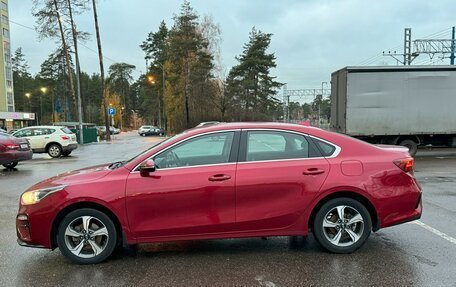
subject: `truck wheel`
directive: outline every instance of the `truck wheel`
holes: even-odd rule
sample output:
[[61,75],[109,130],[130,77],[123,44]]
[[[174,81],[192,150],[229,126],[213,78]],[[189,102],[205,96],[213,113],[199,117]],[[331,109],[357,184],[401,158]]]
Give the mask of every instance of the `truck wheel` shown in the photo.
[[406,147],[409,149],[409,153],[413,158],[416,155],[418,147],[417,143],[415,141],[408,139],[401,141],[399,145]]

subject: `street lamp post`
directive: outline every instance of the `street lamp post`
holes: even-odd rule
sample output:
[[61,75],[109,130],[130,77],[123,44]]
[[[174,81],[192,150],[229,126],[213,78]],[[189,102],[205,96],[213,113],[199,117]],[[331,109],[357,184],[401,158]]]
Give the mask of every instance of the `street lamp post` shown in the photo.
[[122,132],[123,128],[123,117],[122,119],[123,115],[123,112],[125,108],[126,107],[121,107],[120,112],[120,129]]
[[26,94],[25,92],[25,95],[28,99],[29,107],[29,111],[32,112],[31,105],[30,96],[31,98],[31,93],[27,92]]
[[40,95],[40,123],[42,123],[42,96],[44,96],[46,94],[47,90],[47,88],[45,87],[41,87],[40,90],[43,93],[41,94]]
[[[157,66],[162,70],[162,98],[164,101],[165,85],[165,71],[163,66],[161,63],[157,62]],[[159,97],[158,106],[159,112],[158,123],[160,128],[162,128],[162,124],[161,119],[162,116],[161,111],[161,100]]]
[[[147,77],[147,81],[148,81],[150,85],[155,85],[155,79],[152,75],[148,75]],[[160,98],[159,101],[159,109],[158,124],[161,129],[160,110]]]

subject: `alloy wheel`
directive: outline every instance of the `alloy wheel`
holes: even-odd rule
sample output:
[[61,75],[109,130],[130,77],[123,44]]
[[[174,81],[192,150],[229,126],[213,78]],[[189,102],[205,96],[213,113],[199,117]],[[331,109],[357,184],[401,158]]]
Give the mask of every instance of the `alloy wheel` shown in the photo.
[[48,150],[48,154],[52,157],[59,157],[61,153],[61,151],[60,147],[54,144],[55,145],[51,145]]
[[65,230],[65,244],[69,251],[78,257],[83,258],[92,258],[102,253],[106,248],[110,239],[107,227],[105,225],[100,219],[92,216],[80,216],[69,223]]
[[323,221],[323,232],[327,240],[337,247],[345,247],[350,246],[357,242],[362,237],[364,230],[364,220],[360,212],[353,207],[344,205],[338,205],[327,212]]

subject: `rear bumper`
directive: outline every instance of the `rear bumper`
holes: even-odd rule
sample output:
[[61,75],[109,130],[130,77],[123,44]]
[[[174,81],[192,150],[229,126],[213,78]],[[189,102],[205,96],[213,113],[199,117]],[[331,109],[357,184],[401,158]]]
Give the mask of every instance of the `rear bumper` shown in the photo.
[[70,144],[66,146],[63,146],[62,148],[64,152],[71,151],[72,151],[78,148],[78,145],[76,144]]
[[28,160],[32,159],[33,154],[32,150],[23,151],[19,151],[16,150],[12,151],[11,151],[3,153],[1,158],[0,159],[0,164],[7,164],[12,162]]
[[393,215],[387,217],[382,221],[381,228],[389,227],[408,222],[420,219],[421,218],[423,206],[422,205],[422,194],[420,191],[419,193],[415,203],[415,209],[405,212],[400,213],[396,213]]

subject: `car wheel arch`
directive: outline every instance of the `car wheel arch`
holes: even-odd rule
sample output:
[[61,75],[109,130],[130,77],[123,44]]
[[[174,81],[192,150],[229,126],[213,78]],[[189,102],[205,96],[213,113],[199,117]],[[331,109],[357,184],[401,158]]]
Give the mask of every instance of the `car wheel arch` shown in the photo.
[[334,191],[320,198],[316,202],[312,207],[310,214],[308,218],[307,226],[310,231],[313,226],[313,222],[318,211],[322,205],[329,201],[333,199],[342,197],[349,198],[356,200],[365,206],[367,210],[368,210],[372,220],[372,227],[373,231],[377,231],[380,227],[380,221],[378,217],[377,212],[374,205],[371,200],[364,195],[358,192],[353,191],[344,189],[345,190]]
[[89,208],[97,210],[107,215],[113,222],[115,226],[118,236],[117,240],[118,244],[122,244],[123,234],[124,230],[118,216],[109,208],[99,203],[88,201],[81,201],[79,202],[73,203],[66,206],[60,210],[54,219],[52,223],[50,236],[51,242],[51,248],[52,250],[58,247],[57,240],[58,229],[60,222],[64,219],[66,215],[73,211],[83,208]]

